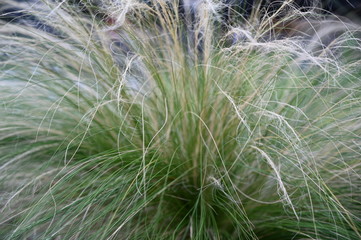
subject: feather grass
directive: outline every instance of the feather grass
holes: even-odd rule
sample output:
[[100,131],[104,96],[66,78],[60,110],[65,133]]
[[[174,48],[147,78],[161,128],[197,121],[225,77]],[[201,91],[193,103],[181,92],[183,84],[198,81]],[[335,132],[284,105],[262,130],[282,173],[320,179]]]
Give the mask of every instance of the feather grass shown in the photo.
[[[155,1],[151,4],[129,1],[103,1],[95,7],[84,1],[88,15],[64,1],[57,3],[45,1],[48,11],[29,10],[54,31],[45,31],[29,26],[3,22],[0,29],[1,65],[0,167],[1,199],[0,232],[4,239],[360,239],[361,166],[360,162],[361,130],[361,81],[360,42],[357,29],[345,23],[343,30],[327,46],[322,35],[314,37],[273,38],[280,25],[294,19],[323,22],[312,11],[305,13],[293,8],[292,1],[286,1],[274,13],[261,15],[262,10],[255,11],[249,21],[236,21],[226,30],[219,22],[222,5],[215,1],[201,2],[192,22],[178,12],[178,1]],[[111,25],[97,15],[111,15]],[[294,12],[284,15],[291,8]]]

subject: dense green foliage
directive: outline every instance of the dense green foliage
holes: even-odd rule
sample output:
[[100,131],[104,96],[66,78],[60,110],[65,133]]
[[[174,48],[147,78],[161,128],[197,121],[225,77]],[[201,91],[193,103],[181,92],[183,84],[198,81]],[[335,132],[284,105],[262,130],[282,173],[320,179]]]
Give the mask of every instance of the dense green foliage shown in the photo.
[[[323,39],[301,36],[290,38],[272,38],[281,24],[279,16],[286,22],[297,18],[321,22],[315,14],[295,11],[285,15],[291,9],[289,0],[271,15],[256,11],[248,23],[241,19],[226,30],[218,21],[219,6],[216,1],[203,1],[192,27],[186,25],[186,19],[178,14],[176,1],[162,1],[152,5],[137,1],[110,2],[87,10],[86,14],[73,5],[47,3],[50,9],[40,11],[33,7],[31,12],[57,32],[45,31],[30,26],[1,22],[0,30],[0,238],[9,239],[170,239],[359,239],[361,235],[361,120],[361,63],[360,44],[356,29],[345,25],[326,46]],[[97,11],[111,15],[113,23],[97,18]]]

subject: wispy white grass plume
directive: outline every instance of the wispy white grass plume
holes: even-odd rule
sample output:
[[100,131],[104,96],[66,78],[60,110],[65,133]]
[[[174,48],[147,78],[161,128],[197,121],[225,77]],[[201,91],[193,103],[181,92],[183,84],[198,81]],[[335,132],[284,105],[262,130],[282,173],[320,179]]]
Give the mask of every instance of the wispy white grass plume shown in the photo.
[[[101,1],[96,5],[84,0],[77,6],[66,1],[44,1],[48,12],[33,10],[33,14],[49,28],[45,31],[41,28],[1,21],[0,36],[1,91],[0,140],[0,236],[8,239],[360,239],[361,212],[361,147],[361,57],[358,27],[340,22],[330,41],[315,37],[319,30],[315,28],[312,33],[296,34],[281,28],[293,21],[307,21],[311,26],[325,22],[311,12],[298,12],[288,0],[279,9],[268,15],[263,8],[253,12],[249,21],[237,17],[229,27],[221,23],[221,1],[202,1],[194,13],[181,13],[179,1]],[[285,13],[285,9],[294,9],[292,14]]]

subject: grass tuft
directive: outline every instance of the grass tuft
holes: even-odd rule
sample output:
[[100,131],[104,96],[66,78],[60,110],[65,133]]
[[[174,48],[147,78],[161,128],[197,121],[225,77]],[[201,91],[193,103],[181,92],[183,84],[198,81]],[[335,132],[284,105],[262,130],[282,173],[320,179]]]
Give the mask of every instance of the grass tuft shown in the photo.
[[[44,1],[40,7],[24,5],[25,10],[42,23],[36,26],[14,21],[0,21],[0,230],[3,239],[274,239],[361,239],[361,123],[361,48],[358,27],[311,9],[299,11],[291,1],[285,1],[271,12],[258,6],[247,20],[232,11],[232,24],[222,24],[222,12],[225,6],[218,1],[201,1],[191,12],[179,5],[179,1],[101,1],[97,4],[86,1]],[[300,28],[289,27],[296,22]],[[10,0],[7,4],[18,4]]]

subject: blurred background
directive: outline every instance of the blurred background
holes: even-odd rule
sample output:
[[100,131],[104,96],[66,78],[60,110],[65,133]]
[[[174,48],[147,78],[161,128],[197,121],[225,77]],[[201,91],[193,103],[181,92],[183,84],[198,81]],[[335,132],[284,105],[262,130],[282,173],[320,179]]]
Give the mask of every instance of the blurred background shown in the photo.
[[[351,21],[361,23],[361,0],[294,0],[293,3],[306,11],[309,7],[316,7],[324,10],[324,13],[334,14],[340,17],[349,19]],[[10,1],[2,0],[0,3],[0,18],[4,21],[11,21],[31,24],[37,27],[44,27],[36,18],[26,13],[24,9],[26,5],[33,7],[34,6],[40,7],[43,1],[39,0],[14,0],[15,4],[10,4]],[[279,0],[221,0],[221,3],[225,3],[223,21],[229,21],[232,12],[236,11],[243,14],[244,18],[249,17],[252,11],[252,9],[259,5],[266,8],[270,11],[278,8],[281,4]],[[194,11],[196,7],[202,0],[180,0],[180,7],[179,11],[184,12],[190,12]],[[82,8],[84,0],[54,0],[54,2],[74,4]],[[100,5],[103,1],[101,0],[86,0],[87,4]],[[151,0],[142,0],[150,5]]]

